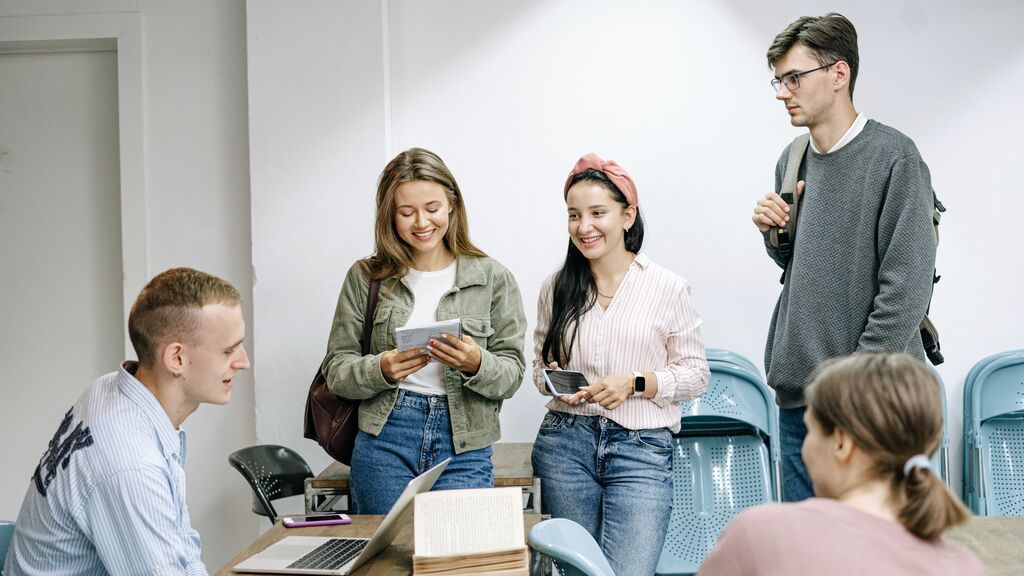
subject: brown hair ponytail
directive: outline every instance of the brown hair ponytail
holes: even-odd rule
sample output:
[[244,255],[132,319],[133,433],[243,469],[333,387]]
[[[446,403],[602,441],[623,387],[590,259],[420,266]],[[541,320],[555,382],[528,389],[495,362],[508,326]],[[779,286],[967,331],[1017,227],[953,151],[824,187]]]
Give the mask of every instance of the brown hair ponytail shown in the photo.
[[809,407],[827,435],[839,427],[852,437],[856,445],[875,461],[874,471],[878,478],[889,479],[891,486],[891,503],[901,524],[918,537],[926,539],[935,538],[948,528],[966,521],[970,513],[933,471],[925,467],[905,465],[915,455],[934,453],[940,443],[943,420],[941,390],[932,372],[921,362],[904,354],[861,354],[831,362],[823,366],[807,391]]

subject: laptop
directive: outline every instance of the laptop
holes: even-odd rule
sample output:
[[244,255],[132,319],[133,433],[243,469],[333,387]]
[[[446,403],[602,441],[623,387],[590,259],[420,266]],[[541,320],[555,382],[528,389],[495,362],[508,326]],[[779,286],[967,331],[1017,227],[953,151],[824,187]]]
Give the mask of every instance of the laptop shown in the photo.
[[371,538],[344,538],[288,536],[272,545],[265,550],[234,566],[234,572],[249,572],[287,574],[346,575],[368,561],[391,543],[412,514],[412,505],[415,495],[430,490],[449,462],[450,458],[441,462],[410,481]]

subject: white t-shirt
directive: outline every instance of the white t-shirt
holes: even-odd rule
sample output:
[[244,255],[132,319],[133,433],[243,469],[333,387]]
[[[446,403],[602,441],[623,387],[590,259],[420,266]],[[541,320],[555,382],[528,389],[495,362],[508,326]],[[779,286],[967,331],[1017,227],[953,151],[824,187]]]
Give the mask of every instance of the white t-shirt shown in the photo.
[[[403,280],[412,292],[414,297],[414,306],[406,326],[414,326],[438,322],[437,311],[441,298],[455,286],[457,260],[442,270],[426,272],[409,268]],[[416,372],[406,377],[400,384],[400,388],[423,394],[437,395],[446,394],[444,382],[444,365],[432,359],[428,364]]]

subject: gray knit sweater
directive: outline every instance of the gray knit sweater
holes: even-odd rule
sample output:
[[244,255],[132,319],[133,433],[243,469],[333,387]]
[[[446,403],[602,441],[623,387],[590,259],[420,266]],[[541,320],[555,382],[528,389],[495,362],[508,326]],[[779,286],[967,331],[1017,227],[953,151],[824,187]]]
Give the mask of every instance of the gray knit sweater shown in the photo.
[[[870,119],[860,134],[833,154],[818,154],[809,148],[800,171],[806,187],[798,211],[797,237],[793,255],[771,323],[765,350],[765,365],[769,385],[777,391],[777,402],[783,409],[804,406],[803,392],[813,371],[823,360],[862,351],[901,351],[925,359],[918,327],[930,300],[936,246],[932,228],[933,193],[928,169],[912,140],[894,129]],[[781,185],[788,157],[788,146],[777,163],[775,181],[777,191]],[[782,266],[778,251],[772,248],[766,239],[768,254]]]

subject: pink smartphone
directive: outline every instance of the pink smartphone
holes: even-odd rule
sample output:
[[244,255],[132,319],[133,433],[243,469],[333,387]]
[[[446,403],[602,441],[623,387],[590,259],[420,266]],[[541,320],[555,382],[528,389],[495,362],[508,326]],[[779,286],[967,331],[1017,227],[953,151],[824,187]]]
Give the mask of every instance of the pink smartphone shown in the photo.
[[308,526],[333,525],[336,524],[348,524],[352,522],[351,518],[348,515],[339,513],[329,513],[331,514],[307,515],[289,516],[283,517],[282,522],[284,526],[288,528]]

